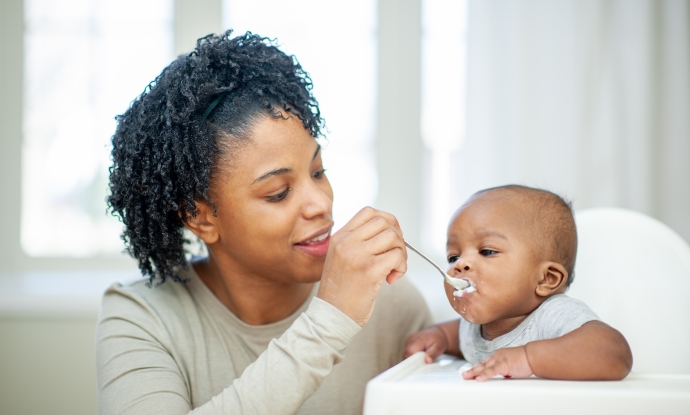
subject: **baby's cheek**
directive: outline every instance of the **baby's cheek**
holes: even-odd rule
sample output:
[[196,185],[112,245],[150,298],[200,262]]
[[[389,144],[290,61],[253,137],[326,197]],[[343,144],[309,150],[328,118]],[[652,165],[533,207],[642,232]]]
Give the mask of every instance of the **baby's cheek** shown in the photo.
[[449,284],[445,283],[444,284],[444,289],[445,293],[450,305],[455,309],[455,306],[456,300],[453,294],[454,290]]
[[454,290],[447,282],[444,286],[445,293],[450,305],[454,310],[460,314],[462,313],[462,300],[454,296]]

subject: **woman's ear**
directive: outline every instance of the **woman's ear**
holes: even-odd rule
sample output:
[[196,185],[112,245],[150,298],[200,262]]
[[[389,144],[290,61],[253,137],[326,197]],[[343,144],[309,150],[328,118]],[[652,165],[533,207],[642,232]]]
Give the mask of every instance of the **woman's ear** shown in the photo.
[[541,269],[541,277],[536,288],[536,294],[541,297],[547,297],[553,294],[558,293],[565,287],[568,279],[568,272],[561,264],[553,262],[546,262]]
[[199,238],[207,244],[212,244],[218,241],[219,237],[214,214],[214,208],[206,201],[197,201],[195,203],[198,211],[195,217],[189,216],[187,220],[183,222],[185,226]]

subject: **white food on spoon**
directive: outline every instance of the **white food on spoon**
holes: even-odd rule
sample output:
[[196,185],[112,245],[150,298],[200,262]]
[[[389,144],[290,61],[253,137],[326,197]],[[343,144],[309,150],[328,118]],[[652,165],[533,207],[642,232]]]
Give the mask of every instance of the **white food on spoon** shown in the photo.
[[463,290],[471,286],[470,282],[466,280],[457,278],[449,277],[448,279],[447,277],[447,282],[456,290]]
[[457,289],[453,292],[454,297],[460,298],[466,295],[477,291],[476,288],[475,284],[468,280],[461,280],[459,281],[467,282],[467,286],[461,289]]

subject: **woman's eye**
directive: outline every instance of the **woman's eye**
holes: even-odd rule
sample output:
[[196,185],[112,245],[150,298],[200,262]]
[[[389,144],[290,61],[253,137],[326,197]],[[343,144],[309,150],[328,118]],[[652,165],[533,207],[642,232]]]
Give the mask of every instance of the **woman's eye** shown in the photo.
[[451,264],[455,263],[460,258],[457,256],[449,256],[448,259],[448,263]]
[[480,255],[487,257],[496,254],[496,251],[489,249],[483,249],[479,251]]
[[321,169],[312,174],[312,177],[316,179],[319,179],[323,177],[326,171],[326,169]]
[[275,195],[268,196],[266,199],[270,202],[278,202],[284,200],[290,190],[291,189],[287,188],[285,190]]

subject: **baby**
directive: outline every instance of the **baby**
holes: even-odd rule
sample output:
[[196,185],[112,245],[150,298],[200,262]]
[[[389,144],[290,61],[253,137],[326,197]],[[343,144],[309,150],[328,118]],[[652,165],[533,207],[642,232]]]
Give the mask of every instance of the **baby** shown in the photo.
[[484,381],[498,375],[517,378],[536,376],[553,379],[586,380],[619,380],[628,375],[632,365],[632,354],[625,338],[616,330],[600,321],[594,312],[585,304],[564,294],[573,280],[577,246],[576,228],[570,204],[551,192],[517,185],[510,185],[481,191],[473,195],[453,216],[448,227],[447,247],[448,273],[454,277],[468,280],[476,288],[475,292],[454,291],[446,282],[445,287],[448,300],[462,318],[439,324],[410,336],[405,343],[404,357],[425,350],[427,364],[444,352],[466,359],[474,367],[463,373],[463,378]]

